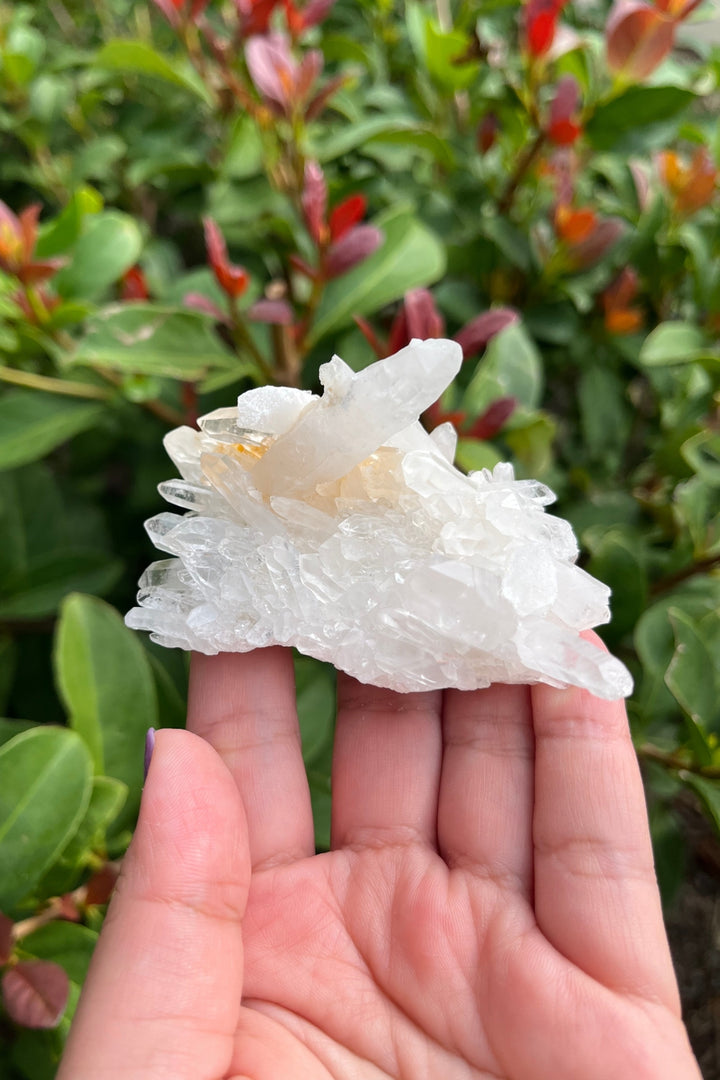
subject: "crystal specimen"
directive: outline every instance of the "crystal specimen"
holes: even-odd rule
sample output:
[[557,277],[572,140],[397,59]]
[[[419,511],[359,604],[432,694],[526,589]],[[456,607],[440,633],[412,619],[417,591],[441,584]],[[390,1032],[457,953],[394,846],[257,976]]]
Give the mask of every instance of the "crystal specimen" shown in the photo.
[[534,480],[516,480],[509,463],[466,475],[452,465],[457,435],[448,423],[427,434],[417,418],[457,375],[462,357],[456,342],[435,339],[413,342],[396,354],[356,373],[336,356],[320,369],[323,397],[292,388],[262,387],[241,395],[236,408],[219,409],[199,420],[200,432],[183,426],[169,433],[164,443],[182,478],[160,484],[160,493],[185,514],[163,513],[146,522],[154,546],[174,557],[152,564],[141,578],[138,605],[127,616],[128,626],[149,631],[158,643],[209,653],[249,650],[278,643],[331,663],[362,681],[404,692],[452,686],[470,690],[495,682],[573,684],[610,699],[629,694],[633,684],[622,663],[581,638],[580,631],[609,620],[609,589],[575,565],[578,549],[570,524],[545,512],[555,495]]

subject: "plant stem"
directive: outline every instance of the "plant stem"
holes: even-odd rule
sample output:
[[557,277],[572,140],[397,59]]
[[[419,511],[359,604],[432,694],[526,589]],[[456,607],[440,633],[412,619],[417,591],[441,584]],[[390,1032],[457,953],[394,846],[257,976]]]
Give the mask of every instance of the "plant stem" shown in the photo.
[[233,328],[233,334],[236,344],[240,349],[245,348],[251,355],[269,383],[275,382],[275,373],[261,353],[237,308],[234,298],[230,298],[230,306]]
[[720,779],[720,766],[702,766],[687,761],[679,752],[670,752],[664,751],[652,744],[642,744],[636,749],[639,757],[658,762],[673,770],[690,772],[711,779]]
[[52,393],[82,398],[101,400],[108,400],[112,395],[104,388],[89,384],[59,379],[32,373],[26,372],[0,365],[0,381],[14,384]]
[[677,585],[700,573],[709,572],[720,567],[720,553],[696,561],[668,576],[655,581],[651,586],[650,591],[651,596],[657,596],[672,590]]
[[[185,422],[185,418],[182,412],[158,400],[148,400],[139,403],[141,407],[172,427],[183,426]],[[120,388],[122,387],[122,378],[113,372],[97,366],[93,366],[92,370],[114,386]]]
[[545,131],[539,130],[533,141],[526,147],[525,151],[520,157],[503,194],[498,203],[498,214],[503,215],[510,211],[518,188],[533,163],[543,148],[547,137]]

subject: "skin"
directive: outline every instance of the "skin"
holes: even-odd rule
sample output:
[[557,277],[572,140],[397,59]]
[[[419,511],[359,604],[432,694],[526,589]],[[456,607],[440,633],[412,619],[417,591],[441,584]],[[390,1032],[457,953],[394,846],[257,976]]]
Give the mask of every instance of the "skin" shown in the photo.
[[290,652],[274,647],[251,654],[193,658],[187,731],[159,731],[137,829],[100,939],[57,1080],[431,1080],[700,1080],[680,1014],[653,866],[643,791],[623,703],[603,703],[582,690],[497,685],[482,691],[399,695],[340,677],[333,775],[332,851],[315,856],[310,800],[300,750]]

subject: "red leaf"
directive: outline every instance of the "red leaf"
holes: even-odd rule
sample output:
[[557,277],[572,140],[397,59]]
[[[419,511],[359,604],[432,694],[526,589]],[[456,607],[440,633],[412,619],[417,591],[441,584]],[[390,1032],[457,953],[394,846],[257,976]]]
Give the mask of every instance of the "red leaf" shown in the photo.
[[6,971],[2,979],[2,995],[5,1008],[11,1018],[18,1024],[27,1028],[46,1029],[57,1027],[65,1009],[69,991],[69,980],[65,971],[58,964],[48,961],[35,960],[20,962]]
[[477,132],[476,139],[478,150],[483,154],[488,152],[496,142],[497,133],[499,129],[499,122],[497,116],[491,112],[486,114],[478,127]]
[[575,78],[570,74],[560,79],[556,88],[556,92],[551,105],[549,121],[547,132],[552,141],[559,145],[568,145],[575,141],[580,134],[582,129],[576,118],[580,103],[580,88]]
[[576,244],[571,246],[570,251],[571,262],[575,268],[585,269],[595,264],[615,245],[624,231],[624,223],[618,218],[608,218],[603,220],[599,220],[590,234],[583,240]]
[[247,38],[254,35],[267,34],[271,16],[278,3],[278,0],[235,0],[235,5],[240,21],[239,33],[242,38]]
[[494,336],[507,327],[519,321],[519,316],[514,310],[507,308],[494,308],[478,316],[461,329],[455,336],[455,340],[461,345],[465,360],[483,350]]
[[308,161],[305,166],[304,181],[304,187],[302,195],[302,206],[306,224],[312,238],[318,246],[323,246],[327,240],[327,228],[325,222],[327,202],[327,188],[325,178],[321,167],[316,161]]
[[476,421],[468,431],[463,434],[469,437],[484,440],[491,439],[500,431],[517,407],[517,400],[513,397],[503,397],[494,401]]
[[557,19],[564,4],[565,0],[529,0],[524,10],[524,32],[525,46],[532,57],[537,58],[543,56],[549,51],[554,39]]
[[34,262],[30,262],[17,271],[18,278],[25,284],[37,284],[47,280],[51,277],[61,268],[67,264],[68,260],[66,257],[56,257],[50,259]]
[[13,931],[14,924],[12,919],[0,912],[0,965],[6,964],[12,954],[14,946]]
[[308,121],[317,118],[323,110],[329,99],[346,81],[346,75],[338,75],[329,80],[326,84],[310,101],[305,112],[305,117]]
[[285,299],[272,299],[264,298],[251,305],[244,314],[253,321],[269,324],[280,325],[291,325],[295,314],[290,304]]
[[367,201],[364,195],[356,194],[349,197],[332,210],[330,215],[329,224],[331,240],[337,241],[355,225],[363,219],[366,211]]
[[607,63],[612,71],[634,81],[640,81],[650,75],[671,51],[674,44],[675,22],[642,0],[617,0],[609,15],[605,30]]
[[379,247],[383,240],[383,235],[379,229],[370,225],[360,225],[353,228],[329,248],[324,268],[326,277],[330,279],[337,277],[345,273],[372,254]]
[[404,308],[406,317],[408,341],[417,338],[422,340],[443,337],[445,332],[445,321],[436,306],[434,298],[428,290],[420,288],[406,292],[404,299]]
[[41,204],[37,203],[31,205],[21,212],[18,218],[22,240],[22,245],[23,261],[27,263],[32,257],[37,241],[38,223],[41,210]]
[[139,266],[133,266],[124,274],[121,280],[121,299],[126,301],[143,300],[149,298],[149,291],[143,271]]
[[210,264],[218,283],[228,296],[235,298],[242,296],[246,290],[249,283],[249,275],[243,267],[230,264],[224,239],[216,223],[209,217],[205,217],[203,221],[206,246]]
[[119,867],[112,863],[105,863],[89,880],[86,888],[85,903],[89,905],[100,905],[108,903],[119,875]]
[[310,266],[297,254],[289,254],[289,261],[294,269],[311,280],[316,280],[318,275],[316,270]]

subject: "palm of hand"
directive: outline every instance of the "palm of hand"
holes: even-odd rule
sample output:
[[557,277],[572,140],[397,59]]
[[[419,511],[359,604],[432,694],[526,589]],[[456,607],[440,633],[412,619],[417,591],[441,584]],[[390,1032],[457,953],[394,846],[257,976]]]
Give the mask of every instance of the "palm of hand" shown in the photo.
[[[560,955],[540,933],[530,904],[505,881],[498,882],[461,869],[450,870],[437,855],[411,844],[358,851],[342,851],[262,873],[252,886],[245,924],[246,975],[236,1050],[229,1075],[308,1080],[378,1080],[382,1077],[436,1078],[588,1078],[616,1075],[656,1077],[656,1064],[663,1023],[679,1028],[670,1008],[633,1003],[595,982]],[[598,1045],[611,1031],[615,1044],[609,1055],[598,1056]]]
[[[696,1080],[699,1076],[682,1027],[652,865],[642,787],[622,705],[597,702],[582,692],[497,686],[471,694],[394,695],[341,679],[333,771],[333,851],[314,857],[311,806],[298,742],[290,654],[272,649],[244,657],[195,658],[187,725],[216,747],[227,768],[204,742],[184,732],[162,732],[153,761],[138,829],[104,930],[57,1080],[140,1077],[150,1080],[422,1080]],[[119,964],[127,973],[124,986],[118,984]]]

